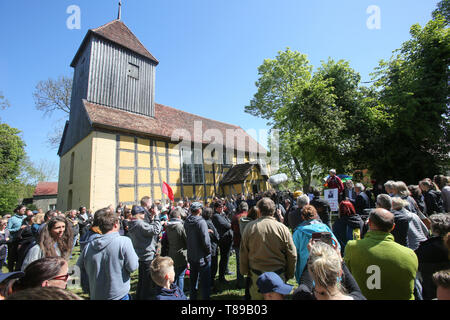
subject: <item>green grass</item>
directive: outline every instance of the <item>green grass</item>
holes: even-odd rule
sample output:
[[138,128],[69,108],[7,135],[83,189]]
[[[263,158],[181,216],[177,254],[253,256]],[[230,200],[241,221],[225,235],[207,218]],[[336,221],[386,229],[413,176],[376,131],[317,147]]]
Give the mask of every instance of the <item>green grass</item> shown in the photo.
[[[211,294],[211,300],[243,300],[245,292],[245,290],[236,288],[237,284],[236,271],[236,257],[234,253],[230,256],[229,263],[229,270],[235,274],[233,275],[226,276],[227,284],[217,283],[217,290]],[[138,278],[138,273],[136,270],[131,276],[131,286],[130,293],[134,299]],[[84,299],[89,299],[89,295],[83,293],[82,289],[79,287],[72,287],[68,289],[74,293],[78,295]],[[78,246],[74,248],[72,258],[69,263],[70,266],[73,266],[76,262],[80,253],[80,248]],[[187,276],[185,279],[185,286],[184,291],[187,296],[189,296],[189,279]]]
[[[236,257],[234,253],[230,256],[229,263],[229,270],[235,274],[233,275],[226,276],[227,284],[216,283],[217,285],[217,290],[211,294],[211,300],[244,300],[245,290],[243,289],[237,289],[236,266]],[[131,276],[131,288],[130,292],[134,299],[138,278],[138,273],[136,270]],[[75,265],[80,253],[80,247],[78,246],[74,248],[72,257],[69,262],[69,266]],[[81,287],[70,287],[69,290],[84,299],[89,299],[89,295],[83,293]],[[187,276],[185,279],[185,286],[184,290],[186,295],[189,296],[189,279]],[[295,279],[292,279],[287,282],[295,287],[296,283]],[[3,266],[2,271],[5,273],[9,272],[6,266]]]

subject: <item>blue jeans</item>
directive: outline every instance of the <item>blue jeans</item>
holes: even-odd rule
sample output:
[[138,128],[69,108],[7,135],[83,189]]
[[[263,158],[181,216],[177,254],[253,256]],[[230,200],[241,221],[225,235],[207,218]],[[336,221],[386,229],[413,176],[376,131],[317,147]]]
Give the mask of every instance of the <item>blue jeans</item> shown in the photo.
[[122,298],[119,300],[131,300],[130,297],[130,295],[128,294],[126,295]]
[[184,267],[182,267],[175,269],[175,280],[174,282],[180,289],[182,292],[184,289],[184,279],[187,268],[185,265]]
[[202,300],[210,300],[211,282],[211,263],[209,260],[208,263],[202,266],[197,262],[194,263],[190,262],[190,300],[197,300],[199,281],[200,283],[200,288],[202,295]]

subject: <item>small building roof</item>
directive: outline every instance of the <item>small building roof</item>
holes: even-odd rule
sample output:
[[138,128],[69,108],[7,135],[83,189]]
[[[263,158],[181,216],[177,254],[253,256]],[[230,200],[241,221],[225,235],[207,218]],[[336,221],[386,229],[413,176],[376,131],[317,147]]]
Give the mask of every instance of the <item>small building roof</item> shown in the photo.
[[[239,184],[244,182],[250,173],[253,167],[256,166],[261,171],[260,165],[257,163],[245,163],[241,164],[238,164],[233,166],[226,174],[220,182],[220,185]],[[262,174],[263,176],[267,177],[266,175]]]
[[39,182],[36,187],[34,192],[33,197],[38,196],[42,196],[57,195],[58,193],[58,182]]
[[93,29],[89,29],[71,64],[72,67],[75,67],[77,61],[89,39],[92,34],[96,35],[112,42],[130,50],[150,60],[157,65],[159,63],[157,59],[147,50],[139,40],[121,20],[116,19],[100,27]]
[[[83,100],[83,104],[93,127],[123,131],[131,133],[143,134],[166,139],[171,139],[173,131],[183,129],[190,135],[191,141],[204,144],[208,144],[215,141],[205,140],[205,132],[210,129],[214,129],[219,130],[222,135],[222,141],[215,140],[216,143],[226,146],[227,130],[233,130],[236,135],[234,142],[235,149],[244,151],[261,152],[267,152],[263,147],[240,127],[238,126],[206,118],[160,104],[155,104],[155,117],[150,117],[96,104]],[[202,137],[196,137],[194,127],[196,121],[201,121]],[[187,137],[181,135],[180,140]],[[174,141],[175,144],[180,141]],[[239,147],[244,145],[244,148]]]

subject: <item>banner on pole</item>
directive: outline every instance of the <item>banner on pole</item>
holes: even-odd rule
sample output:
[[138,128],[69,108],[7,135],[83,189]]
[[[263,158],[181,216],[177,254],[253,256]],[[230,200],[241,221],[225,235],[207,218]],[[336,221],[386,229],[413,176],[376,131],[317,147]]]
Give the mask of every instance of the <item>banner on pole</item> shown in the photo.
[[325,189],[324,192],[324,199],[328,201],[329,205],[330,205],[331,211],[335,211],[337,212],[339,208],[338,193],[338,189],[336,188],[332,189]]

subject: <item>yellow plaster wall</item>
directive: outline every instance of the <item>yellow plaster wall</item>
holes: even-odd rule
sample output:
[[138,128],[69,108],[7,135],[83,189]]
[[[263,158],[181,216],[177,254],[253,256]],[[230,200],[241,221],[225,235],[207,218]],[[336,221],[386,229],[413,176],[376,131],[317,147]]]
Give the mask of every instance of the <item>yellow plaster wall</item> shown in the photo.
[[[93,132],[78,143],[68,152],[60,158],[60,163],[58,185],[58,190],[57,209],[63,211],[75,208],[78,208],[82,205],[88,207],[90,206],[91,164],[92,162],[92,143],[95,133]],[[73,151],[74,153],[73,183],[69,185],[71,155]],[[72,190],[72,208],[68,208],[68,196],[69,190]]]
[[151,182],[151,174],[150,170],[138,169],[138,184],[150,184]]
[[135,172],[134,170],[124,169],[119,169],[119,184],[134,184],[134,178]]
[[150,168],[150,154],[138,153],[138,167],[145,168]]
[[181,176],[180,172],[170,171],[169,174],[169,184],[175,184],[181,182]]
[[205,195],[204,192],[205,190],[203,185],[196,185],[196,192],[195,197],[203,199],[204,195]]
[[90,207],[94,212],[109,205],[115,206],[117,202],[116,199],[116,150],[117,146],[116,135],[95,131],[94,136],[92,150],[92,179],[90,197],[91,200]]
[[119,166],[122,167],[134,167],[135,165],[135,157],[134,153],[127,152],[123,151],[120,151],[119,154]]
[[186,197],[193,198],[193,187],[191,186],[185,185],[183,186],[184,196]]
[[150,152],[150,141],[151,140],[147,139],[138,138],[137,145],[138,151]]
[[175,157],[171,156],[169,158],[169,168],[174,169],[175,169],[179,170],[180,168],[180,161],[179,157]]
[[134,144],[134,137],[130,136],[126,136],[122,135],[120,137],[120,141],[119,148],[122,149],[134,150],[135,149]]

